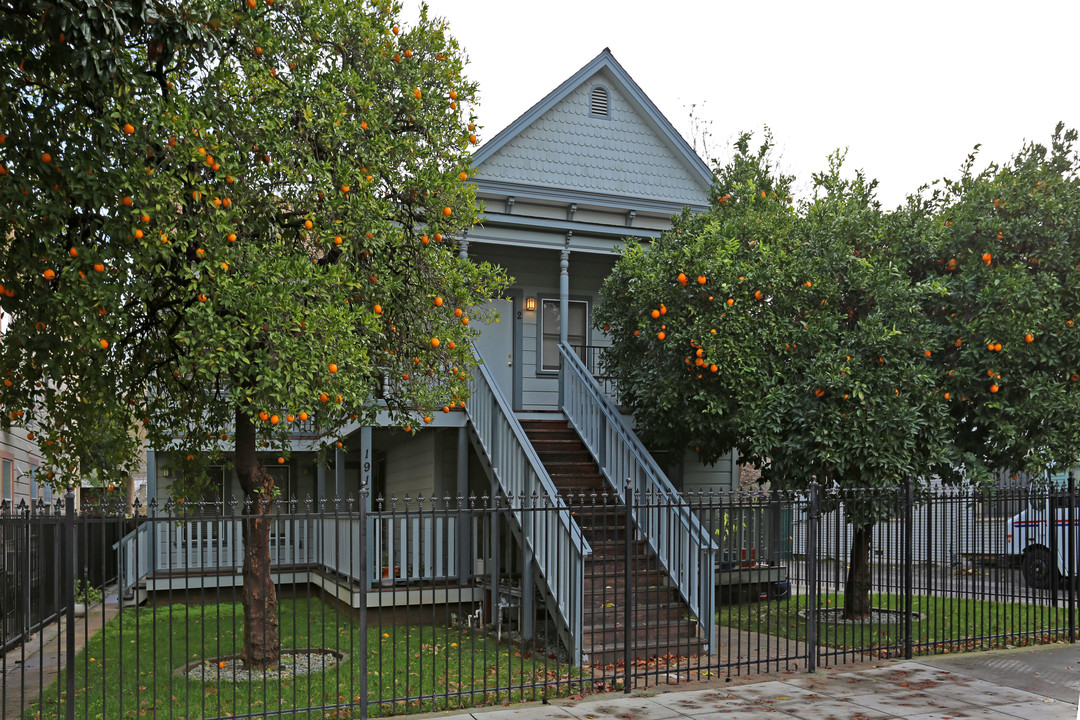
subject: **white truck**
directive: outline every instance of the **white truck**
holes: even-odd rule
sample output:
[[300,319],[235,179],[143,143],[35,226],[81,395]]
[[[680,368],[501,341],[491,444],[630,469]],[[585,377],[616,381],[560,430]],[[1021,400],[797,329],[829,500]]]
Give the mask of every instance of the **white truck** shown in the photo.
[[[1029,508],[1010,518],[1006,535],[1009,555],[1020,558],[1021,569],[1026,582],[1032,588],[1045,589],[1058,587],[1060,580],[1073,574],[1072,563],[1080,564],[1080,502],[1073,507],[1070,520],[1070,508],[1067,472],[1049,473],[1049,485],[1041,485],[1033,492]],[[1080,497],[1080,469],[1074,469],[1077,496]],[[1070,542],[1073,549],[1070,553]]]

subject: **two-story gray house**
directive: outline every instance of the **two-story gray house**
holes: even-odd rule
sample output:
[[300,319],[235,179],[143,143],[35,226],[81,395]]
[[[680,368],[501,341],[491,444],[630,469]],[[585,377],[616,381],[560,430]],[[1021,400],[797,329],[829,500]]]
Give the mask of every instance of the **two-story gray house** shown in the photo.
[[[507,594],[520,614],[522,636],[531,634],[539,601],[576,662],[605,660],[620,651],[613,636],[606,637],[601,608],[610,607],[615,580],[590,581],[599,574],[614,577],[605,552],[617,535],[603,516],[551,511],[543,522],[510,512],[486,527],[467,527],[454,519],[406,520],[404,498],[485,495],[514,498],[603,490],[624,493],[628,478],[633,489],[667,500],[663,508],[635,516],[638,538],[669,595],[656,601],[671,608],[669,632],[697,652],[715,645],[711,540],[694,515],[678,502],[678,491],[731,488],[737,471],[732,457],[707,468],[691,453],[656,464],[594,374],[605,336],[593,323],[594,304],[625,238],[650,239],[669,226],[673,213],[706,209],[713,174],[610,53],[607,48],[475,152],[474,180],[485,218],[457,242],[460,256],[497,263],[515,279],[506,297],[490,301],[499,319],[482,325],[476,348],[484,363],[474,376],[470,401],[411,434],[385,426],[356,427],[330,467],[317,464],[310,439],[298,431],[289,462],[271,467],[286,500],[354,496],[365,482],[376,498],[398,498],[396,515],[372,500],[367,577],[358,576],[356,561],[319,545],[327,535],[316,517],[285,525],[273,542],[279,582],[312,582],[354,607],[411,604],[507,604]],[[239,528],[189,525],[146,530],[135,553],[135,534],[128,535],[121,563],[127,591],[144,594],[163,589],[216,587],[240,583]],[[162,456],[149,452],[148,497],[168,497],[171,477]],[[222,498],[240,497],[239,486],[222,461]],[[507,568],[518,581],[504,588]],[[395,581],[412,581],[395,596]],[[653,620],[663,629],[666,616],[658,611]],[[336,525],[335,538],[351,537]]]

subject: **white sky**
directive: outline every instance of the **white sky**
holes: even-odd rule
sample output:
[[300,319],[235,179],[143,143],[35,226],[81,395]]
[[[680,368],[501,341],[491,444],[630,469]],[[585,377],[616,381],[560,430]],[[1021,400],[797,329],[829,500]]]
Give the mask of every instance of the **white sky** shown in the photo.
[[[470,60],[465,73],[480,84],[481,141],[490,138],[607,47],[681,134],[691,142],[690,105],[710,124],[709,154],[726,161],[732,139],[743,129],[758,133],[766,123],[773,131],[783,171],[797,176],[804,192],[813,172],[825,168],[829,152],[847,147],[849,168],[861,168],[880,181],[879,198],[891,208],[922,183],[953,175],[976,143],[982,143],[981,162],[1005,161],[1028,140],[1047,143],[1057,120],[1080,128],[1080,0],[1005,2],[994,0],[823,1],[677,0],[645,2],[629,0],[428,0],[433,15],[445,18]],[[416,17],[418,1],[409,0],[403,17]]]

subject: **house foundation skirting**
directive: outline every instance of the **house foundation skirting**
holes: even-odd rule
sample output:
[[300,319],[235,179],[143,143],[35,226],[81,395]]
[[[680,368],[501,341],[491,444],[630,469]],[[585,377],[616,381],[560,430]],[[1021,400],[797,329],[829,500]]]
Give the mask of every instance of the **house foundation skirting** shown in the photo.
[[[486,593],[481,587],[454,584],[401,586],[385,585],[365,591],[358,588],[355,583],[312,569],[300,569],[271,573],[272,580],[277,586],[310,584],[321,590],[329,597],[351,608],[359,608],[366,599],[366,608],[388,608],[459,604],[466,605],[483,601]],[[206,575],[189,575],[146,578],[145,585],[136,595],[138,602],[153,594],[161,594],[154,599],[159,602],[171,593],[203,592],[224,589],[240,588],[244,581],[240,572]]]

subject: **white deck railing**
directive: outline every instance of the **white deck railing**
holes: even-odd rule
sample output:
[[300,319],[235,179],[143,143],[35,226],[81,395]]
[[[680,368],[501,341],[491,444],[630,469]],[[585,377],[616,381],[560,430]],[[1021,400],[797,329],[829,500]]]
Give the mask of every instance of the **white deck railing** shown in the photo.
[[637,531],[653,551],[697,619],[709,644],[709,652],[716,652],[715,586],[715,564],[717,548],[709,533],[634,433],[625,426],[616,408],[572,349],[560,343],[561,369],[561,408],[590,451],[604,476],[623,502],[630,505]]
[[[121,591],[125,594],[144,579],[156,573],[224,572],[241,574],[243,565],[242,516],[199,519],[160,517],[147,519],[117,543]],[[373,562],[369,563],[368,585],[387,580],[429,581],[450,579],[458,576],[457,528],[458,518],[454,516],[382,513],[367,513]],[[270,538],[271,568],[314,566],[343,575],[351,581],[360,581],[360,516],[353,512],[339,515],[291,517],[287,515],[273,515]]]

